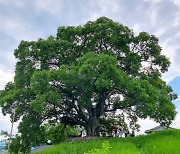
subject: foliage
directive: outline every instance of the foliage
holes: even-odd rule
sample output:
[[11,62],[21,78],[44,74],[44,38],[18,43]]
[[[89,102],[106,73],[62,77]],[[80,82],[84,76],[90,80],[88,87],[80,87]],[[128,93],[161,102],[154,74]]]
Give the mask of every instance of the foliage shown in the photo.
[[102,143],[102,149],[93,149],[87,152],[84,152],[84,154],[109,154],[110,152],[111,146],[108,141],[106,141]]
[[4,138],[0,141],[2,141],[6,144],[5,145],[4,149],[8,149],[9,141],[10,141],[12,137],[8,132],[8,131],[1,130],[0,135],[1,136]]
[[10,146],[9,152],[12,153],[17,154],[21,151],[23,150],[21,150],[22,146],[21,140],[20,136],[17,135],[16,137],[12,139]]
[[65,126],[62,124],[58,124],[53,126],[53,125],[48,124],[46,125],[45,126],[45,130],[46,140],[50,140],[52,144],[57,144],[65,140],[69,135],[73,135],[75,136],[77,135],[77,131],[76,129],[69,126]]
[[[125,129],[129,129],[137,130],[139,127],[137,123],[138,118],[150,118],[163,125],[169,126],[174,118],[176,113],[172,100],[177,98],[172,89],[161,78],[161,74],[167,71],[171,61],[161,54],[161,48],[158,44],[158,40],[154,35],[150,35],[145,32],[141,32],[136,36],[129,28],[111,20],[105,17],[102,17],[93,22],[89,21],[84,26],[70,27],[59,27],[57,33],[56,37],[51,36],[46,39],[39,39],[36,41],[22,41],[14,53],[17,60],[14,83],[8,83],[4,90],[0,91],[0,104],[2,108],[3,114],[10,114],[13,121],[17,121],[22,118],[19,128],[19,132],[25,147],[37,145],[44,142],[44,134],[43,125],[48,122],[56,124],[61,123],[65,125],[81,125],[86,129],[88,136],[97,136],[102,128],[110,130],[107,126],[107,120],[111,126],[115,124],[121,124]],[[125,122],[125,118],[129,120],[129,125]]]
[[1,136],[3,136],[5,138],[9,138],[9,135],[7,131],[1,130],[0,135]]

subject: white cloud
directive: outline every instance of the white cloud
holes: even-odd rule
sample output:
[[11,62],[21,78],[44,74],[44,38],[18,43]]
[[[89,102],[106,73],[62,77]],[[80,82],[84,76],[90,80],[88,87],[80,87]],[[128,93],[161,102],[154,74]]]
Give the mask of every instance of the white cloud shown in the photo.
[[[179,62],[177,60],[177,52],[178,52],[175,48],[177,47],[174,47],[170,48],[172,47],[169,47],[165,48],[167,52],[165,55],[167,55],[168,58],[169,56],[171,64],[168,70],[169,71],[165,73],[162,75],[163,81],[164,79],[167,83],[168,82],[172,81],[175,77],[180,76],[180,65],[178,64]],[[179,47],[180,49],[180,46]]]
[[3,89],[6,83],[11,82],[9,81],[13,81],[14,73],[10,72],[7,70],[5,70],[0,67],[0,81],[1,79],[0,85],[0,89]]
[[158,17],[157,18],[158,10],[158,6],[153,4],[152,4],[149,10],[151,15],[149,16],[150,20],[150,24],[152,25],[156,25],[158,21],[157,19]]
[[118,13],[121,13],[121,10],[119,9],[119,5],[117,1],[116,0],[112,1],[106,0],[99,0],[95,2],[93,0],[92,3],[96,4],[94,5],[99,5],[100,9],[100,13],[105,15],[106,14],[107,15],[111,13],[112,11],[114,13],[118,11]]
[[[174,27],[175,27],[179,26],[180,22],[180,12],[177,12],[174,16],[174,22],[172,23]],[[180,5],[180,3],[178,4]],[[178,7],[180,8],[180,6]]]
[[167,83],[173,80],[176,76],[180,76],[180,71],[178,70],[178,66],[174,65],[174,67],[172,63],[171,65],[168,72],[167,72],[162,75],[162,79],[166,81]]
[[172,124],[173,129],[174,128],[176,128],[180,129],[180,108],[178,108],[176,109],[177,113],[176,117]]
[[180,8],[180,0],[171,0],[172,2]]
[[156,4],[162,1],[163,0],[142,0],[145,2],[150,2],[154,4]]
[[50,0],[35,0],[34,2],[36,7],[38,10],[39,11],[46,11],[51,13],[55,15],[57,15],[64,6],[64,4],[62,0],[52,0],[54,1]]
[[133,32],[136,34],[134,35],[138,35],[141,30],[141,28],[139,24],[135,24],[132,26]]
[[164,33],[168,30],[167,29],[166,27],[161,27],[160,29],[156,29],[154,32],[155,35],[157,35],[155,36],[159,38],[160,37],[164,34],[166,34]]
[[15,19],[9,18],[11,19],[2,18],[0,22],[0,29],[5,32],[8,36],[11,36],[15,41],[16,39],[18,43],[19,41],[24,40],[33,40],[37,39],[37,36],[41,36],[40,35],[38,31],[34,31],[32,27],[28,24],[21,20]]
[[10,0],[0,0],[1,5],[2,4],[6,4],[11,3],[15,6],[19,8],[22,8],[24,5],[25,1],[23,0],[17,0],[12,3],[12,1]]

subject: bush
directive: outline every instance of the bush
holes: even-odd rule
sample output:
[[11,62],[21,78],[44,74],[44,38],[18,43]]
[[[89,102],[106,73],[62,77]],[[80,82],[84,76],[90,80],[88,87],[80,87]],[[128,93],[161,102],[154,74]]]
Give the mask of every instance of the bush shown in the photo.
[[47,124],[49,125],[46,125],[45,130],[46,128],[46,136],[47,140],[51,140],[52,145],[53,144],[57,144],[63,141],[70,135],[77,135],[77,130],[75,128],[68,126],[65,127],[63,124],[51,125]]
[[20,153],[21,147],[21,143],[20,145],[21,139],[19,136],[16,136],[16,138],[13,138],[10,145],[10,154],[12,152],[16,154],[18,154],[19,151]]
[[102,149],[93,149],[89,151],[84,153],[85,154],[108,154],[110,152],[111,146],[108,141],[104,141],[102,144]]

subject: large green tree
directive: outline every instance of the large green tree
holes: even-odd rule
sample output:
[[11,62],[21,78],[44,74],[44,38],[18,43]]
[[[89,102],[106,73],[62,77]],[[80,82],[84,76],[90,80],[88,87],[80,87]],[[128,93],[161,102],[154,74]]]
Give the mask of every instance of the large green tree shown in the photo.
[[[74,125],[78,124],[85,127],[89,136],[97,135],[100,129],[107,120],[110,126],[114,122],[119,122],[126,127],[137,128],[137,123],[138,118],[145,118],[149,117],[159,123],[168,126],[174,118],[176,113],[175,108],[171,101],[177,97],[170,88],[161,78],[161,74],[167,71],[170,64],[170,62],[165,56],[161,54],[161,48],[158,44],[158,39],[154,36],[144,32],[134,35],[133,31],[126,27],[105,17],[102,17],[93,22],[89,21],[84,26],[70,27],[59,27],[57,33],[56,37],[51,36],[46,39],[40,39],[36,41],[21,41],[14,54],[17,59],[14,83],[8,83],[4,90],[0,92],[0,101],[4,114],[15,115],[15,120],[23,117],[18,130],[25,136],[27,135],[23,132],[35,132],[36,137],[40,134],[43,124],[47,122],[56,123],[62,123]],[[126,118],[130,120],[129,127],[125,122]],[[33,128],[28,131],[28,127]]]

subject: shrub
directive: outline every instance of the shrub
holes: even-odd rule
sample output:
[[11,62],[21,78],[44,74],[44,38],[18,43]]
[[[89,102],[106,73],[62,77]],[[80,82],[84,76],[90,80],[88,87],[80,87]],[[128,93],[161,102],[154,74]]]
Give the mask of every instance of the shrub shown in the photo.
[[63,141],[70,135],[77,135],[77,130],[75,128],[68,126],[65,127],[63,124],[51,125],[47,124],[49,125],[46,125],[45,130],[46,128],[46,136],[47,140],[51,140],[52,145],[53,144],[57,144]]
[[93,149],[89,151],[84,153],[85,154],[109,154],[111,147],[110,143],[108,141],[104,141],[102,144],[102,149]]

